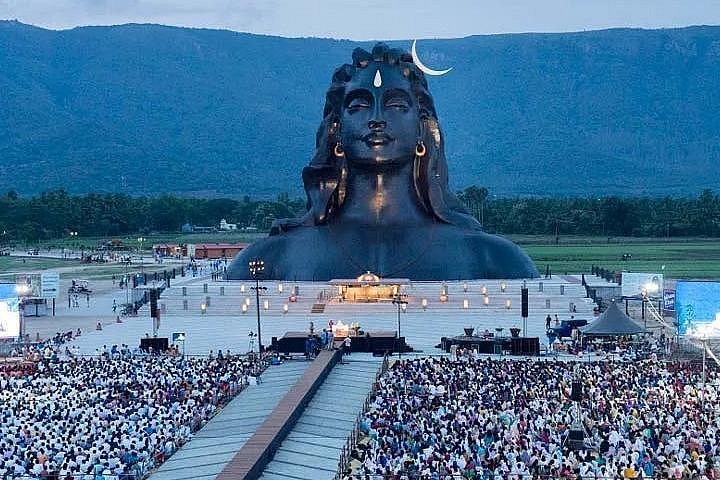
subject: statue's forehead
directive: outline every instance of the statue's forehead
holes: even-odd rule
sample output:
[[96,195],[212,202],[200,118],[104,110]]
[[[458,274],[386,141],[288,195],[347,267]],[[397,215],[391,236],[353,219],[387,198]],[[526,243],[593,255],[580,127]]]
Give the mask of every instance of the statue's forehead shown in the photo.
[[383,91],[390,89],[400,89],[412,94],[411,84],[398,67],[391,66],[383,62],[371,62],[366,68],[358,68],[352,78],[346,85],[346,93],[356,89],[366,89],[372,91],[378,90]]

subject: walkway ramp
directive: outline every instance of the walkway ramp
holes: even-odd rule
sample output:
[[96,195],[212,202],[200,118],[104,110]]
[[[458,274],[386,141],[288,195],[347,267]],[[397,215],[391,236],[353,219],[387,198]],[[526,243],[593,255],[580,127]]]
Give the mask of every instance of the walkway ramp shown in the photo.
[[262,374],[262,384],[249,386],[234,399],[187,443],[156,471],[150,476],[150,480],[212,480],[217,476],[274,409],[278,402],[299,379],[311,363],[303,361],[285,363],[278,366],[271,366]]
[[295,425],[281,444],[273,459],[266,467],[259,479],[263,480],[331,480],[335,477],[341,452],[375,380],[376,375],[382,364],[382,358],[361,354],[356,354],[345,359],[346,363],[336,365],[320,387]]

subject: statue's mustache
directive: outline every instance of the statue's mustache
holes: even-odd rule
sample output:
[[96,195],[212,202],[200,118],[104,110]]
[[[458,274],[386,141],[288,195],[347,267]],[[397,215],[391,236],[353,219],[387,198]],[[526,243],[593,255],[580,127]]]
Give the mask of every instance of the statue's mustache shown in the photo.
[[372,131],[367,134],[363,135],[360,139],[366,142],[371,142],[375,141],[380,142],[389,142],[395,139],[392,136],[382,131]]

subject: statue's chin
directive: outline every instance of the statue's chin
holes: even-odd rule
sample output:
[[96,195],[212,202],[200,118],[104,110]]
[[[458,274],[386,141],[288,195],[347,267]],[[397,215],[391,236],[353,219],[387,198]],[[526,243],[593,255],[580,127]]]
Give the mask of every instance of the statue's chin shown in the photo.
[[368,157],[352,158],[348,157],[348,163],[351,167],[354,166],[365,168],[388,168],[392,169],[396,168],[400,168],[412,162],[412,157],[400,157],[390,158],[382,156],[376,156],[374,157]]

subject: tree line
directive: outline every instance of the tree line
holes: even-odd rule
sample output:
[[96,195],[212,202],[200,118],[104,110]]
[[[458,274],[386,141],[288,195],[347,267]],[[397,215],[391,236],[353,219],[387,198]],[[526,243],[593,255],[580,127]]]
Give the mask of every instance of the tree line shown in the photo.
[[625,236],[648,237],[686,237],[695,236],[720,237],[720,196],[709,189],[704,190],[696,197],[622,197],[616,196],[573,198],[496,198],[490,196],[488,190],[482,187],[472,186],[457,193],[472,215],[482,223],[485,231],[502,234],[551,235]]
[[[161,232],[178,232],[185,223],[197,226],[217,226],[222,218],[241,227],[254,227],[261,231],[267,230],[275,219],[300,216],[305,210],[305,201],[282,194],[273,200],[264,200],[219,198],[209,199],[179,197],[169,194],[156,197],[136,197],[120,194],[101,194],[71,195],[61,189],[30,197],[22,197],[12,190],[0,197],[0,234],[5,242],[13,240],[35,241],[65,237],[73,230],[81,236],[114,236]],[[664,198],[610,196],[579,198],[496,198],[484,187],[472,186],[458,192],[458,196],[472,215],[480,221],[487,232],[503,234],[677,237],[690,236],[720,237],[720,196],[708,189],[696,197]]]

